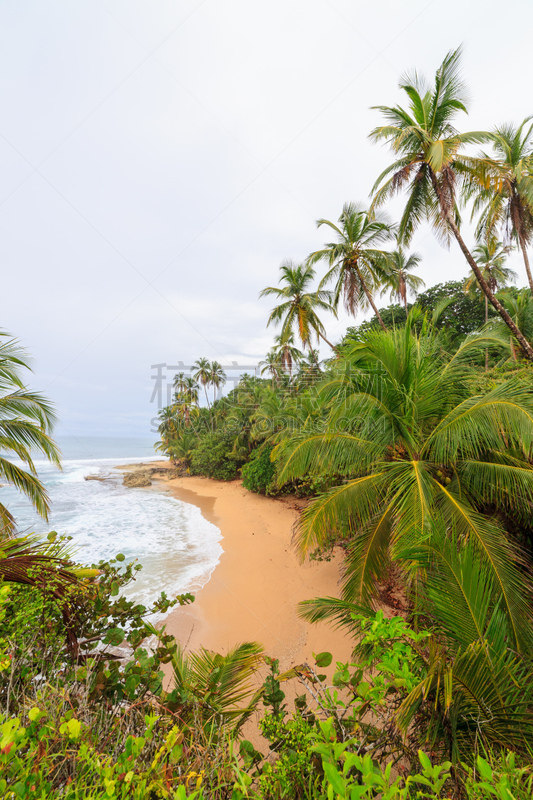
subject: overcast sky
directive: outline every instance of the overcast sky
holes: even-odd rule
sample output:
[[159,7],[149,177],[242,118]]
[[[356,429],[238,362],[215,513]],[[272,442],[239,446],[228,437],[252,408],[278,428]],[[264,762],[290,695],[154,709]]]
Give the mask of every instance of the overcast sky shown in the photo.
[[[256,299],[262,287],[276,283],[282,258],[302,259],[325,241],[315,225],[317,217],[337,218],[346,200],[366,201],[373,182],[390,157],[385,149],[368,143],[367,134],[380,118],[369,106],[399,101],[398,76],[412,67],[431,75],[449,49],[465,43],[464,72],[471,91],[470,115],[459,123],[463,129],[487,128],[530,115],[532,2],[448,2],[445,9],[435,0],[388,0],[372,3],[355,0],[173,0],[90,0],[4,0],[1,5],[0,252],[3,303],[0,326],[19,338],[35,359],[33,384],[57,404],[63,434],[147,435],[157,408],[151,401],[153,363],[189,363],[202,355],[222,362],[257,363],[271,345],[274,331],[264,329],[271,301]],[[467,270],[456,247],[445,252],[422,227],[412,246],[424,256],[420,273],[428,285],[465,276]],[[347,319],[325,320],[330,340],[341,337]],[[520,286],[525,281],[519,260],[515,262]]]

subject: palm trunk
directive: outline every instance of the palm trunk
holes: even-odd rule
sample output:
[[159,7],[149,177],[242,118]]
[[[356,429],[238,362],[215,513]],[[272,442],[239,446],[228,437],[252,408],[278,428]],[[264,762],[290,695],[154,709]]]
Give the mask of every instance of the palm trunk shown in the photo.
[[533,293],[533,276],[532,276],[526,247],[522,236],[520,236],[519,239],[520,248],[522,252],[523,258],[530,287],[531,292]]
[[338,353],[338,348],[330,342],[329,341],[323,334],[318,331],[317,332],[319,337],[323,339],[334,352]]
[[210,421],[211,425],[211,430],[214,430],[214,420],[208,396],[207,389],[207,383],[203,383],[204,389],[204,391],[209,412]]
[[[488,298],[485,294],[485,325],[487,325],[488,321]],[[485,350],[485,372],[489,371],[488,370],[489,356],[488,350],[488,346]]]
[[404,307],[407,315],[408,312],[407,303],[407,288],[405,280],[402,273],[400,280],[400,295],[403,301]]
[[468,263],[475,275],[480,287],[489,301],[515,337],[519,343],[527,358],[533,362],[533,348],[514,322],[509,314],[492,292],[476,262],[467,247],[452,216],[452,212],[448,210],[444,212],[445,217]]
[[368,301],[372,308],[379,323],[384,331],[388,331],[379,312],[374,302],[371,294],[359,270],[357,270],[358,276]]

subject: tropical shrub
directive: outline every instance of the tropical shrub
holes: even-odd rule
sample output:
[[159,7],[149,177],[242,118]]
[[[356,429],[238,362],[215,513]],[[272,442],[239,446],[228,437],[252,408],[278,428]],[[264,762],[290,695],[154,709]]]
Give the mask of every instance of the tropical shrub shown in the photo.
[[190,471],[192,475],[201,475],[220,480],[230,481],[237,478],[239,467],[243,459],[233,453],[234,438],[224,431],[217,431],[206,434],[193,452],[190,461]]
[[272,484],[275,472],[275,468],[271,458],[272,447],[267,446],[256,450],[252,453],[249,462],[243,466],[242,471],[243,484],[245,488],[251,491],[263,494],[267,494]]

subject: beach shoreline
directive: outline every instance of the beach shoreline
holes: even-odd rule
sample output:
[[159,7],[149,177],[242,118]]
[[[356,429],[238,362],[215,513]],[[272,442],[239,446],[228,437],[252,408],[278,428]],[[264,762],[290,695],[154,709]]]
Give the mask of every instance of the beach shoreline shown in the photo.
[[[297,602],[319,596],[338,596],[341,559],[338,553],[329,561],[300,562],[291,544],[292,530],[299,513],[298,502],[293,498],[282,500],[263,496],[247,491],[239,480],[227,482],[192,476],[167,478],[158,474],[153,486],[157,490],[165,490],[176,498],[200,508],[203,516],[221,530],[223,552],[209,579],[202,589],[196,592],[194,604],[175,609],[163,620],[167,633],[171,634],[189,651],[205,648],[223,653],[242,642],[255,641],[263,645],[267,655],[279,659],[281,671],[302,663],[314,663],[313,654],[327,650],[333,653],[334,661],[348,661],[353,645],[344,633],[325,623],[311,625],[297,616]],[[140,469],[153,466],[145,463]]]

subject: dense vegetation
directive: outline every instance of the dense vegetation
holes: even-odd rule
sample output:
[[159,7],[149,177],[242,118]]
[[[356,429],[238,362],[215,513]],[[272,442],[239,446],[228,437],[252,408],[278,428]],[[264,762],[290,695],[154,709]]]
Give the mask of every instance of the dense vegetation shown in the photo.
[[[283,262],[278,286],[262,290],[277,303],[267,320],[281,329],[257,376],[243,375],[237,387],[216,399],[226,379],[220,365],[200,358],[192,375],[176,375],[174,403],[160,412],[160,449],[185,471],[227,481],[241,476],[247,490],[274,495],[289,493],[308,498],[294,541],[302,557],[323,557],[338,546],[345,557],[340,597],[317,598],[299,605],[303,618],[342,626],[353,639],[353,660],[332,667],[334,653],[317,653],[314,662],[280,674],[275,654],[265,654],[259,643],[243,643],[224,656],[205,651],[189,654],[149,621],[151,612],[190,602],[192,597],[161,598],[153,610],[128,602],[119,594],[140,565],[124,565],[124,558],[85,567],[73,563],[67,541],[14,536],[14,520],[0,507],[5,527],[0,555],[1,796],[17,798],[319,798],[530,798],[533,790],[533,609],[531,584],[533,477],[533,289],[527,252],[533,232],[533,126],[501,126],[493,132],[458,133],[453,118],[466,110],[456,52],[447,55],[430,87],[417,74],[401,80],[408,107],[378,107],[386,123],[371,133],[391,146],[395,161],[377,180],[370,208],[346,203],[337,222],[318,220],[333,240],[302,263]],[[29,396],[19,375],[25,359],[11,341],[3,362],[0,409],[2,449],[22,457],[30,470],[19,478],[5,459],[2,476],[29,494],[44,515],[47,497],[33,470],[29,451],[36,446],[52,460],[57,455],[48,433],[53,413],[43,397]],[[416,226],[425,218],[444,241],[455,238],[470,270],[464,282],[445,282],[420,293],[419,257],[406,251]],[[335,313],[341,302],[351,315],[372,308],[373,318],[349,329],[341,341],[329,343],[323,314]],[[514,246],[520,248],[530,286],[511,289],[506,257]],[[375,606],[391,582],[403,598],[401,614],[388,619]],[[405,191],[408,199],[399,223],[394,225],[379,209],[392,194]],[[475,248],[470,249],[462,236],[460,212],[468,202],[477,223]],[[258,751],[242,731],[256,710],[265,745]],[[283,688],[287,680],[301,685],[293,708],[288,707]],[[322,363],[312,343],[322,340],[331,348],[330,358]],[[464,147],[488,143],[493,152],[471,155]],[[379,295],[388,295],[395,305],[379,308]]]

